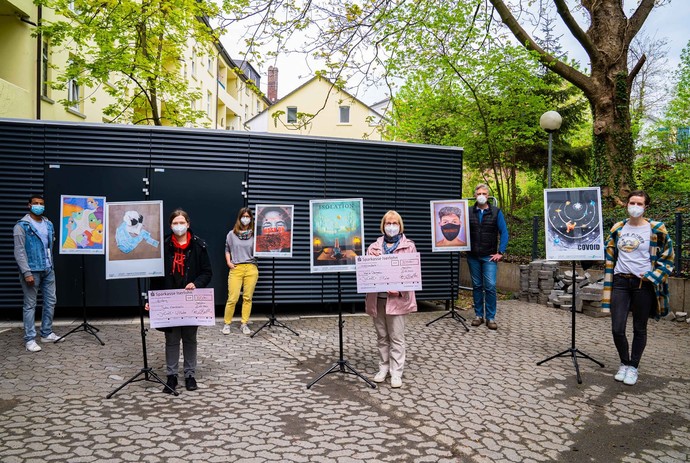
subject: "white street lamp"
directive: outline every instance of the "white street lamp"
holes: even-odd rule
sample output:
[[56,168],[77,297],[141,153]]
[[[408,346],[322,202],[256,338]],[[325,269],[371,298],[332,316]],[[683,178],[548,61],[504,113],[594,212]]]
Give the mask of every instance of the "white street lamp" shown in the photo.
[[548,111],[540,117],[540,125],[542,129],[549,133],[548,156],[548,188],[551,189],[552,177],[552,136],[553,132],[559,129],[562,123],[562,117],[557,111]]

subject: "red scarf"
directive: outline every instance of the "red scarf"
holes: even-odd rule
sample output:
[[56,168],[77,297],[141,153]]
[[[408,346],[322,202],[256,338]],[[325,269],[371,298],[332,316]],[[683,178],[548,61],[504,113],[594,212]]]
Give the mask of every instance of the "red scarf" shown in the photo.
[[176,236],[172,236],[172,242],[174,246],[174,254],[172,264],[172,273],[175,274],[176,273],[184,277],[185,251],[189,245],[191,241],[191,236],[190,232],[187,232],[187,240],[185,244],[181,245],[178,241]]

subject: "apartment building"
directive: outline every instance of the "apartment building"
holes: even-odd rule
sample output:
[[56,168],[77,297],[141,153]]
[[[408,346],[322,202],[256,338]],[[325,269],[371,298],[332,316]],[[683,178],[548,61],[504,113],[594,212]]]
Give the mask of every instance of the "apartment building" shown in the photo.
[[[62,91],[51,88],[50,82],[55,80],[70,58],[69,54],[60,47],[53,47],[50,42],[40,35],[34,36],[36,25],[43,21],[51,21],[56,19],[54,11],[34,4],[31,0],[0,0],[0,117],[45,120],[132,123],[132,117],[122,117],[114,120],[106,116],[102,110],[114,101],[103,87],[91,88],[82,86],[75,80],[70,80]],[[199,44],[189,40],[177,65],[191,92],[198,92],[202,97],[188,101],[192,108],[201,112],[205,115],[189,126],[228,130],[245,130],[244,123],[270,106],[270,102],[260,91],[260,76],[248,62],[235,62],[221,44]],[[64,100],[69,101],[67,106],[60,104]]]

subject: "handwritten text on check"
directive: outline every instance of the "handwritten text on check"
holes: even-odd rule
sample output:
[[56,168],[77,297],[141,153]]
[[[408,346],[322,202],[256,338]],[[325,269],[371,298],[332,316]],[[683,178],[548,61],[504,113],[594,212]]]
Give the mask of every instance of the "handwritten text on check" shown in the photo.
[[213,288],[198,288],[193,290],[178,289],[172,290],[149,291],[150,323],[151,328],[162,328],[180,326],[215,326],[214,293]]
[[401,254],[388,254],[377,256],[365,256],[357,257],[356,263],[357,293],[364,293],[394,291],[422,291],[421,261],[419,253],[403,253]]

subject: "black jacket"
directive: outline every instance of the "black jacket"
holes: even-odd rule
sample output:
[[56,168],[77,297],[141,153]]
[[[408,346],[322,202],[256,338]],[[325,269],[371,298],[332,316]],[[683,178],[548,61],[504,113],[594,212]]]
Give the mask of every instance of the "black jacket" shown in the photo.
[[495,206],[491,205],[485,212],[481,223],[479,221],[479,207],[475,204],[470,210],[469,217],[470,229],[471,255],[482,257],[498,253],[498,227],[497,222],[499,209]]
[[190,229],[192,235],[192,239],[190,244],[185,251],[186,255],[185,261],[184,278],[184,284],[180,287],[176,289],[172,271],[172,262],[175,251],[174,245],[172,241],[172,235],[166,235],[164,242],[164,268],[165,276],[151,279],[151,290],[177,289],[181,289],[191,282],[198,288],[204,288],[210,283],[212,276],[212,270],[210,259],[205,241],[192,233]]

